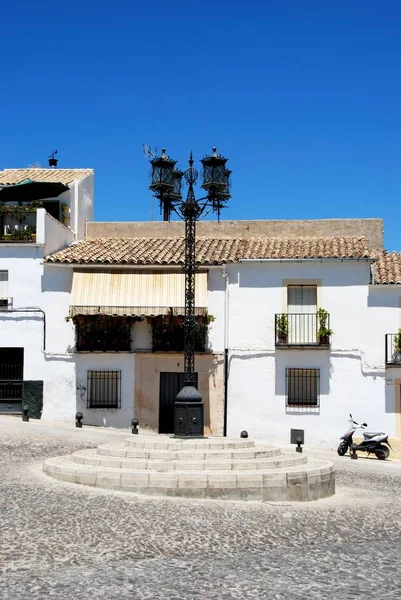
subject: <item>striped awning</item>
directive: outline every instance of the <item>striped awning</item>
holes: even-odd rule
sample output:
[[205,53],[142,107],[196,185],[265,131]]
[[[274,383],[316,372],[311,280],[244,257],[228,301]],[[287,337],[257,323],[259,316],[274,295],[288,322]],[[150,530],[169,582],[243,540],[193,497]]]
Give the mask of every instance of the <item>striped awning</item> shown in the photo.
[[[183,315],[185,311],[185,274],[181,271],[169,271],[165,272],[104,269],[74,269],[70,311],[70,315],[94,315],[98,314],[142,317],[168,314]],[[196,315],[205,315],[207,311],[207,272],[200,272],[195,275],[195,297]]]

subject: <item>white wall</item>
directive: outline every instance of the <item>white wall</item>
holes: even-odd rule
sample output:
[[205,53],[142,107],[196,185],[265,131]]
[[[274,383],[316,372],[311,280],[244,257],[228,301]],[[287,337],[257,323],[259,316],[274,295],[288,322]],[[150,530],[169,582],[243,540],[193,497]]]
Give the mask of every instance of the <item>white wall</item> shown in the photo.
[[145,320],[135,322],[135,323],[131,331],[131,341],[132,339],[131,348],[133,351],[140,350],[152,350],[152,340],[151,325]]
[[226,320],[225,309],[225,290],[226,282],[223,276],[223,269],[210,269],[208,272],[208,313],[214,317],[214,321],[210,322],[208,332],[208,349],[218,353],[224,351],[225,337],[224,333]]
[[[374,429],[383,428],[395,436],[396,420],[391,395],[387,390],[384,348],[385,334],[397,331],[399,325],[401,288],[382,289],[369,287],[370,273],[369,264],[362,262],[316,262],[297,263],[250,263],[228,267],[230,282],[229,348],[228,433],[237,437],[242,429],[247,429],[251,435],[265,438],[272,435],[288,444],[290,428],[304,428],[307,441],[335,443],[346,428],[348,412],[352,412],[357,419],[364,420]],[[296,282],[320,280],[319,305],[330,313],[330,324],[333,331],[331,350],[275,349],[274,318],[275,313],[287,312],[284,282]],[[313,413],[289,410],[285,406],[285,369],[293,367],[320,368],[320,409]]]
[[74,233],[66,226],[58,221],[42,209],[38,209],[38,219],[44,218],[45,246],[45,256],[46,256],[66,247],[74,241]]
[[[63,358],[47,357],[47,377],[45,385],[45,404],[42,418],[73,422],[77,411],[83,412],[84,417],[83,422],[88,425],[120,427],[130,427],[130,422],[134,415],[134,387],[135,355],[128,353],[86,353]],[[87,409],[87,370],[121,370],[121,409]]]
[[77,180],[70,185],[71,194],[70,217],[70,226],[76,235],[76,239],[80,240],[85,237],[85,231],[86,221],[92,221],[94,216],[94,175],[90,175],[82,179]]
[[[39,246],[20,244],[8,245],[0,247],[0,270],[8,271],[8,297],[13,298],[13,308],[18,309],[30,307],[42,308],[41,285],[43,247]],[[24,378],[28,380],[44,380],[44,360],[42,352],[43,336],[43,315],[39,312],[16,312],[0,311],[0,347],[24,347]]]

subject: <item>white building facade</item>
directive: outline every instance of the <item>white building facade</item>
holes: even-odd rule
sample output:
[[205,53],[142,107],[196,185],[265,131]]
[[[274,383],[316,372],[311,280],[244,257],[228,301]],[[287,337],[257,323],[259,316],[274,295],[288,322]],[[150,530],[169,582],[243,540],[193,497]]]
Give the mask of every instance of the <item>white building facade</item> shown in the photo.
[[[397,334],[401,325],[401,255],[380,250],[382,221],[334,223],[339,235],[320,237],[289,237],[285,223],[279,239],[266,236],[271,223],[265,222],[265,236],[258,221],[258,238],[253,238],[252,224],[244,237],[233,237],[234,224],[206,225],[198,234],[198,252],[203,280],[197,305],[207,318],[207,341],[195,356],[199,388],[205,400],[206,434],[238,436],[245,428],[252,437],[270,437],[288,443],[290,428],[304,429],[307,442],[335,443],[346,427],[349,413],[373,427],[387,430],[391,436],[401,435],[401,366],[396,351]],[[63,289],[72,291],[54,302],[63,312],[53,316],[55,329],[69,311],[76,322],[63,322],[64,334],[55,339],[54,353],[70,352],[65,360],[54,359],[47,382],[48,396],[44,417],[72,419],[75,409],[84,413],[84,422],[97,425],[128,426],[133,415],[138,416],[142,432],[170,432],[162,411],[171,410],[182,374],[182,347],[159,346],[155,341],[155,317],[180,324],[183,306],[183,274],[176,271],[183,258],[183,241],[177,224],[89,224],[87,239],[47,259],[50,280],[63,279]],[[124,350],[77,349],[77,329],[95,315],[135,317],[130,326],[129,346]],[[116,407],[97,406],[94,378],[109,377]],[[344,237],[346,230],[366,228],[366,236]],[[156,301],[150,292],[152,279],[161,295]],[[86,285],[73,284],[86,272]],[[110,287],[116,292],[112,299],[102,286]],[[315,230],[326,225],[315,221]],[[335,233],[331,221],[327,226]]]
[[[401,409],[400,405],[401,363],[397,365],[394,347],[395,334],[401,327],[401,285],[375,285],[372,279],[376,262],[370,259],[341,259],[246,261],[229,267],[229,328],[228,341],[230,361],[228,397],[228,434],[235,434],[245,428],[254,437],[270,437],[289,443],[291,428],[304,430],[308,442],[334,444],[346,429],[349,412],[360,422],[366,421],[373,430],[386,430],[392,436],[401,436]],[[319,308],[327,311],[332,333],[324,344],[319,341]],[[287,339],[280,340],[277,321],[283,314],[287,320]]]
[[[290,429],[304,429],[307,442],[335,444],[346,427],[349,412],[375,429],[386,429],[391,436],[401,436],[401,357],[397,352],[401,322],[401,255],[382,251],[382,220],[343,220],[331,221],[199,223],[197,237],[197,350],[195,362],[197,385],[205,404],[205,435],[239,435],[244,428],[253,437],[288,443]],[[73,422],[77,412],[82,412],[85,425],[129,427],[133,416],[139,419],[141,433],[173,432],[173,404],[182,384],[183,355],[184,276],[182,269],[184,246],[182,223],[94,223],[93,218],[93,173],[74,174],[63,194],[62,214],[51,216],[45,208],[36,208],[36,238],[17,242],[7,237],[0,243],[0,298],[7,302],[0,314],[0,412],[18,412],[26,402],[35,417]]]
[[68,298],[70,290],[64,281],[48,278],[43,261],[45,256],[67,246],[84,235],[86,221],[93,218],[93,171],[89,170],[39,169],[11,169],[0,172],[0,413],[20,413],[23,405],[28,406],[31,416],[40,417],[43,410],[46,378],[49,368],[49,359],[53,339],[57,338],[63,330],[63,324],[51,317],[54,308],[54,290]]

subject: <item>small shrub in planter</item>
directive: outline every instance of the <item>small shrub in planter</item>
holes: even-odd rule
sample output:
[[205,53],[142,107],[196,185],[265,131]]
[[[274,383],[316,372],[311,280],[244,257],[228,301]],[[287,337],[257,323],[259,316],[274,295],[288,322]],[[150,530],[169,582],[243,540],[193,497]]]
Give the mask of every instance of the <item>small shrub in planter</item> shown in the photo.
[[276,328],[277,344],[286,344],[288,340],[288,317],[285,313],[281,315],[276,315],[276,320],[275,324]]
[[328,316],[328,312],[323,308],[319,308],[317,313],[318,323],[319,328],[317,332],[318,342],[323,345],[328,345],[330,342],[330,337],[334,334],[333,330],[327,327]]
[[399,363],[401,363],[401,329],[399,329],[397,334],[394,337],[394,349],[393,358],[394,362]]

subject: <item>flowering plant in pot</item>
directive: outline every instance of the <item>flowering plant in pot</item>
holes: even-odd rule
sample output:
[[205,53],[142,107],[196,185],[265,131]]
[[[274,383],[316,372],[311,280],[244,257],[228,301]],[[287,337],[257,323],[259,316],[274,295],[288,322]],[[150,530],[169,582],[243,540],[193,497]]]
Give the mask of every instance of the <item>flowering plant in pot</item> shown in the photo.
[[280,344],[286,344],[288,340],[288,314],[275,315],[275,323],[277,342]]
[[328,345],[330,341],[330,337],[335,332],[327,326],[328,317],[328,313],[324,308],[319,308],[317,314],[318,324],[319,328],[317,332],[317,336],[320,344]]

